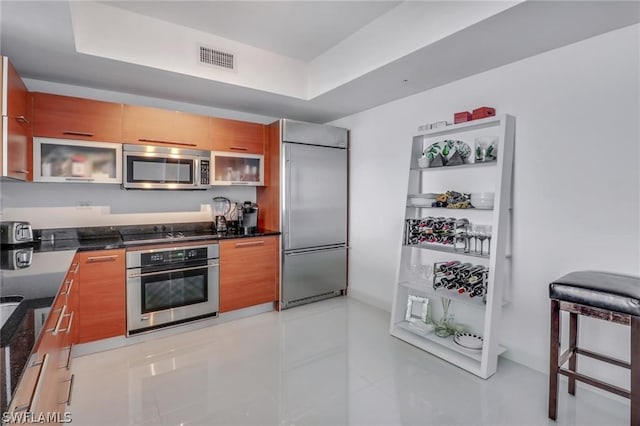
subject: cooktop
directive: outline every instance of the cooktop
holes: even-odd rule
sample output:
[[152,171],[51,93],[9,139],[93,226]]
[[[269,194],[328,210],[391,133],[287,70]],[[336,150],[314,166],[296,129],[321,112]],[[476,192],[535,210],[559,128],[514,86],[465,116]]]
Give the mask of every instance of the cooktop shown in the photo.
[[204,224],[188,224],[154,225],[142,225],[122,228],[119,230],[123,244],[127,245],[134,244],[138,244],[142,242],[154,243],[159,242],[186,241],[208,239],[218,235],[210,223]]

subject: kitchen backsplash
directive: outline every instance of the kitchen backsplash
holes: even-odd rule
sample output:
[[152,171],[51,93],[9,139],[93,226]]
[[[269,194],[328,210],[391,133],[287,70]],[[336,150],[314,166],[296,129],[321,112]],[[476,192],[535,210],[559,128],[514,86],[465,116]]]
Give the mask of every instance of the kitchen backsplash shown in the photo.
[[211,203],[214,196],[223,196],[235,201],[256,201],[256,188],[242,187],[217,187],[202,191],[123,190],[117,185],[102,184],[28,183],[3,181],[1,185],[0,212],[0,220],[5,221],[16,220],[29,221],[35,229],[74,227],[79,226],[94,226],[211,221],[212,217]]

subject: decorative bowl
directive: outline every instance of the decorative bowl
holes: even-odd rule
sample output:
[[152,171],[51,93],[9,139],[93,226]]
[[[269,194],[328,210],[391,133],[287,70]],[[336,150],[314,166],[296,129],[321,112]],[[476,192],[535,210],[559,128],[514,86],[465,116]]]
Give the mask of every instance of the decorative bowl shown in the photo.
[[494,200],[495,194],[492,192],[481,192],[479,193],[471,193],[470,199],[471,203],[475,208],[480,209],[492,209],[494,206]]

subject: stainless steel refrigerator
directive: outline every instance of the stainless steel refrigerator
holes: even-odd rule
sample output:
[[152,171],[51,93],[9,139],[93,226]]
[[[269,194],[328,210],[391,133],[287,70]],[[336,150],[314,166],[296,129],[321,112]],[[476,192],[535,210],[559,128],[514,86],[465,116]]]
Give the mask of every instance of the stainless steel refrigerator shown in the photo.
[[347,284],[347,220],[348,198],[348,131],[341,128],[282,119],[281,175],[282,267],[281,308],[285,309],[294,306],[344,294]]

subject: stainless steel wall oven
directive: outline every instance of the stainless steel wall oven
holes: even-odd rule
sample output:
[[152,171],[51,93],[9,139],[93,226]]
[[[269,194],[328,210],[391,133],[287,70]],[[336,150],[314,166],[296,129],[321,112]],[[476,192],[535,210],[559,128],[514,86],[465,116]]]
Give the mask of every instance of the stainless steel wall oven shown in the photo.
[[219,250],[217,244],[138,250],[129,250],[126,257],[127,277],[127,325],[128,335],[197,319],[217,316],[219,303]]

